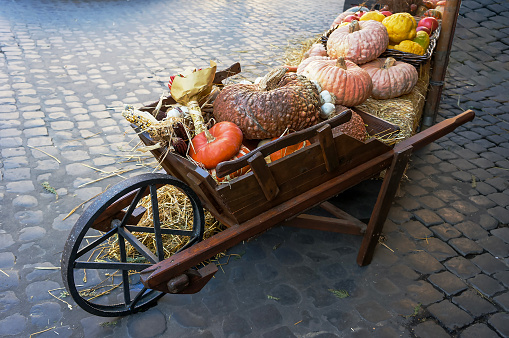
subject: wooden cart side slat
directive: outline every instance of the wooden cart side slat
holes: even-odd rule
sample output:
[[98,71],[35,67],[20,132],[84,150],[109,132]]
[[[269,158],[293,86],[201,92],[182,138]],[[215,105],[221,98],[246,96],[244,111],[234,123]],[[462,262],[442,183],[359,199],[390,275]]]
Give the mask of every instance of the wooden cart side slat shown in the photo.
[[[314,143],[273,162],[268,165],[279,185],[291,179],[296,174],[294,170],[304,171],[309,170],[319,165],[323,162],[323,157],[319,143]],[[217,190],[230,205],[236,205],[237,201],[244,199],[247,191],[250,195],[254,191],[260,191],[255,178],[250,178],[249,173],[229,182],[229,185],[220,185]],[[340,164],[346,162],[349,153],[355,153],[355,150],[359,149],[365,144],[344,134],[340,134],[334,139],[336,144],[337,156]]]
[[340,161],[337,155],[336,147],[333,136],[332,129],[330,125],[326,125],[318,130],[318,136],[320,147],[321,147],[322,155],[324,161],[328,172],[332,172],[340,165]]
[[[302,193],[311,188],[322,183],[327,180],[344,172],[344,171],[336,173],[337,175],[328,173],[324,164],[322,164],[305,172],[303,172],[297,175],[290,180],[279,185],[280,193],[275,201],[267,201],[264,195],[260,193],[257,195],[251,195],[249,199],[243,200],[241,205],[239,202],[235,203],[236,209],[232,211],[236,217],[240,222],[246,221],[250,217],[255,217],[257,213],[269,208],[281,202],[289,199],[298,194]],[[352,165],[344,168],[345,170],[355,166]]]
[[[326,165],[322,158],[315,160],[316,156],[307,155],[303,154],[294,158],[295,163],[300,163],[302,168],[303,156],[310,160],[310,166],[303,171],[271,169],[279,188],[279,194],[272,200],[267,200],[259,187],[252,190],[258,192],[258,195],[252,196],[241,204],[236,200],[234,205],[230,202],[230,209],[237,219],[241,223],[253,217],[255,217],[260,213],[294,197],[324,182],[342,174],[347,171],[381,154],[391,150],[389,147],[373,139],[374,142],[369,142],[341,157],[342,161],[342,166],[333,172],[328,172]],[[318,144],[314,150],[315,155],[321,156],[321,149]],[[286,160],[280,163],[287,165]],[[283,170],[287,172],[284,176],[282,174]],[[237,188],[233,185],[232,192]],[[230,201],[226,196],[224,199]]]
[[[248,204],[254,199],[260,199],[265,200],[263,192],[253,172],[252,171],[227,183],[218,187],[217,191],[222,196],[223,200],[227,201],[231,211],[233,212],[239,208],[237,207],[246,204]],[[283,184],[294,176],[296,172],[291,173],[287,170],[284,174],[280,169],[288,168],[281,163],[287,161],[289,167],[293,167],[295,172],[295,166],[298,163],[299,169],[309,170],[319,165],[320,163],[313,160],[310,156],[312,153],[312,148],[320,147],[317,145],[312,145],[302,149],[302,152],[292,154],[285,157],[283,161],[279,160],[268,164],[269,168],[274,175],[278,175],[275,182],[279,182],[278,185]],[[295,160],[295,156],[303,156],[305,162]],[[274,170],[274,165],[277,168]]]
[[[296,180],[291,184],[286,185],[292,188],[283,192],[278,196],[278,200],[285,201],[291,200],[295,196],[299,194],[303,194],[310,189],[337,176],[333,176],[326,179],[322,176],[315,179],[307,179],[312,173],[308,173],[300,175],[302,176],[300,180]],[[239,220],[240,223],[245,222],[252,218],[256,217],[259,213],[272,207],[276,207],[278,203],[272,203],[265,200],[259,200],[259,201],[246,206],[234,213],[235,217]],[[379,172],[387,168],[390,163],[389,161],[379,168]],[[319,167],[315,169],[322,171],[326,170],[325,164]]]
[[257,151],[257,152],[247,160],[259,185],[267,201],[271,201],[277,196],[279,192],[279,188],[274,177],[265,160],[261,152]]

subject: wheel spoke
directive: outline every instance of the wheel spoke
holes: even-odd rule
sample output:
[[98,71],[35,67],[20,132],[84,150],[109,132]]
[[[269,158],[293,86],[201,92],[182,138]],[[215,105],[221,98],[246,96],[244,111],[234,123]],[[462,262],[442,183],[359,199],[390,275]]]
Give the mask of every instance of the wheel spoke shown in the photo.
[[124,270],[128,271],[130,270],[137,271],[141,271],[153,265],[151,264],[137,263],[115,262],[95,262],[79,261],[75,261],[73,265],[73,269],[99,269],[120,270]]
[[106,233],[101,237],[84,247],[79,250],[76,254],[76,255],[75,259],[79,258],[105,241],[116,233],[117,233],[117,228],[114,228]]
[[145,189],[146,191],[146,186],[142,187],[141,187],[133,200],[129,206],[129,207],[124,216],[120,225],[121,226],[125,226],[128,220],[136,208],[138,203],[144,195]]
[[[130,302],[130,294],[129,287],[130,285],[129,280],[129,276],[128,274],[129,270],[122,270],[122,275],[123,285],[122,285],[124,297],[125,304],[129,304]],[[125,241],[123,236],[118,236],[118,241],[120,254],[120,258],[122,262],[126,262],[127,260],[126,250],[125,245]],[[132,204],[130,207],[131,208]]]
[[140,253],[152,263],[154,264],[158,262],[157,257],[142,243],[128,230],[125,228],[118,228],[119,235],[123,237],[126,240]]
[[157,191],[157,187],[154,185],[150,185],[150,191],[152,206],[153,222],[155,239],[156,241],[157,255],[160,261],[164,259],[164,251],[162,239],[161,228],[159,214],[158,206]]

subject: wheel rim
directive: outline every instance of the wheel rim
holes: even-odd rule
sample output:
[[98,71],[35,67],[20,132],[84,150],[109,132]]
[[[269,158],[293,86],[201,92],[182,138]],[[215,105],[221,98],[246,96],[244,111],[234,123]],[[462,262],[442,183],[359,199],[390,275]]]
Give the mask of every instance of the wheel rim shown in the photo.
[[[171,176],[163,174],[143,174],[118,183],[99,196],[83,213],[74,226],[65,245],[62,257],[62,278],[69,293],[80,307],[93,314],[106,317],[127,315],[141,310],[155,303],[164,293],[144,288],[137,278],[137,273],[168,256],[164,249],[163,237],[172,236],[183,242],[180,251],[202,240],[204,231],[204,218],[202,206],[196,194],[183,182]],[[190,217],[183,219],[184,226],[171,224],[161,219],[160,212],[164,206],[159,203],[157,193],[166,187],[175,187],[183,197],[187,208],[192,211],[192,227]],[[106,215],[124,197],[129,195],[129,205],[123,208],[123,217],[114,219],[108,231],[100,232],[91,227],[94,223]],[[152,227],[129,224],[145,193],[150,201],[152,214],[147,216],[152,219]],[[118,248],[118,258],[98,259],[109,244],[114,243]],[[139,238],[153,233],[154,244],[152,248],[147,247]],[[134,250],[139,256],[133,260],[127,253]],[[86,285],[82,281],[88,282],[87,277],[91,277],[91,284]],[[90,289],[89,286],[94,283],[98,283]]]

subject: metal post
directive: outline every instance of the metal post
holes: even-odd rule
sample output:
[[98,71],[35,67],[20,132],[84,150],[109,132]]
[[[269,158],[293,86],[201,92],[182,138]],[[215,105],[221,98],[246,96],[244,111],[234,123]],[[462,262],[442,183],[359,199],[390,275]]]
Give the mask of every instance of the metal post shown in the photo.
[[425,129],[433,125],[436,121],[439,106],[447,68],[457,20],[461,3],[461,0],[447,0],[442,21],[441,31],[432,60],[432,71],[430,79],[430,85],[423,111],[421,128]]

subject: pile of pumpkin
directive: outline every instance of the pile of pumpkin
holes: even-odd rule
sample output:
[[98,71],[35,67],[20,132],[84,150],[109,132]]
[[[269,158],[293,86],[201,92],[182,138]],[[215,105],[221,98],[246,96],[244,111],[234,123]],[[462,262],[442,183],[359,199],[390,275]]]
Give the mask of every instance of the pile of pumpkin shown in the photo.
[[[231,179],[250,171],[248,166],[223,178],[216,178],[215,169],[220,162],[236,159],[248,153],[261,144],[267,143],[288,133],[305,129],[333,116],[340,105],[349,107],[361,104],[370,96],[376,99],[387,99],[410,93],[419,78],[415,66],[390,58],[378,58],[387,48],[391,42],[400,45],[405,41],[418,44],[410,39],[417,35],[417,23],[409,13],[390,14],[375,11],[360,13],[350,10],[340,15],[333,24],[334,28],[327,41],[327,48],[320,44],[314,44],[298,67],[280,67],[254,82],[236,83],[225,86],[219,91],[213,91],[213,127],[203,129],[190,127],[195,132],[181,132],[169,143],[175,151],[208,170],[218,182]],[[367,135],[363,120],[354,113],[351,121],[336,130],[363,141]],[[266,161],[275,161],[309,144],[304,142],[272,154]],[[123,115],[132,122],[140,121],[133,113]],[[205,126],[202,120],[198,121],[192,116],[194,126]],[[358,19],[349,20],[348,15],[356,14]],[[169,119],[173,119],[171,111],[167,113]]]
[[355,106],[361,104],[370,96],[376,99],[390,99],[409,93],[415,85],[418,79],[418,74],[414,66],[407,63],[390,58],[378,58],[388,48],[393,48],[405,52],[423,55],[429,43],[429,36],[438,26],[438,20],[429,13],[417,23],[413,16],[405,12],[394,14],[388,11],[369,11],[364,7],[355,7],[342,13],[334,20],[325,45],[318,43],[311,46],[304,59],[296,69],[297,73],[316,81],[325,89],[334,95],[336,99],[335,103],[347,106]]

